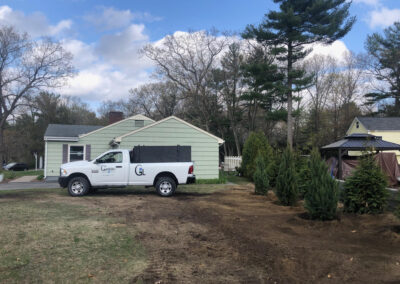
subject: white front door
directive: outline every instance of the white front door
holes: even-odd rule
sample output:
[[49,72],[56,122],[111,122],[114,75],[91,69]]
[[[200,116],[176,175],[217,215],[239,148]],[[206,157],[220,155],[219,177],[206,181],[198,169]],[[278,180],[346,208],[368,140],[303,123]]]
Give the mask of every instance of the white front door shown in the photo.
[[118,151],[114,151],[116,152],[111,152],[107,153],[101,157],[96,160],[95,169],[92,173],[93,180],[96,185],[127,185],[127,175],[128,169],[126,168],[130,164],[124,163],[123,158],[123,153]]

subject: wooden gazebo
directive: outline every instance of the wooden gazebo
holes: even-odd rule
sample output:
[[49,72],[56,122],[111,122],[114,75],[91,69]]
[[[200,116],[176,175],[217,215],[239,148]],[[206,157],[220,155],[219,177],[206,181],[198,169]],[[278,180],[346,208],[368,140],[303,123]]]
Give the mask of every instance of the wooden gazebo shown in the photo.
[[372,150],[378,152],[383,151],[387,151],[400,150],[400,144],[390,142],[383,140],[381,136],[376,136],[369,134],[355,133],[344,137],[343,139],[322,147],[321,152],[334,151],[337,153],[338,159],[338,178],[341,179],[342,177],[342,159],[343,155],[347,153],[347,151],[365,151]]

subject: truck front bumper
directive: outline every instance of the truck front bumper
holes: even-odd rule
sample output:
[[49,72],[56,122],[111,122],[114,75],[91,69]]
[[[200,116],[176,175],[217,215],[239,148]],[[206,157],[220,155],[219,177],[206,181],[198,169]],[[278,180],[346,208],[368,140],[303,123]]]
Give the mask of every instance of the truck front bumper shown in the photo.
[[59,185],[63,188],[66,188],[68,185],[68,177],[61,177],[61,175],[58,179],[58,181]]
[[195,175],[188,177],[187,180],[186,184],[191,184],[195,183],[196,179]]

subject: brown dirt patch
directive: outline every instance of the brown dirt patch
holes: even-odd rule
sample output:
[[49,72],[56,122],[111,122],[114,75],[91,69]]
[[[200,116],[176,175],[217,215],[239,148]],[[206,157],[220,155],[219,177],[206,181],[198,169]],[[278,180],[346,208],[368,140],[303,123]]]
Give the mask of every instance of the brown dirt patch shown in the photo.
[[101,193],[79,200],[106,209],[122,221],[117,226],[133,226],[138,233],[137,237],[146,248],[148,267],[142,275],[134,278],[132,282],[159,283],[224,283],[228,282],[239,283],[339,283],[343,282],[360,283],[399,283],[400,275],[400,248],[399,221],[391,214],[368,216],[342,215],[340,220],[325,222],[304,219],[304,210],[301,206],[291,208],[278,205],[273,195],[265,197],[253,195],[251,187],[244,186],[205,195],[181,193],[171,198],[161,198],[154,194],[126,194],[122,191]]

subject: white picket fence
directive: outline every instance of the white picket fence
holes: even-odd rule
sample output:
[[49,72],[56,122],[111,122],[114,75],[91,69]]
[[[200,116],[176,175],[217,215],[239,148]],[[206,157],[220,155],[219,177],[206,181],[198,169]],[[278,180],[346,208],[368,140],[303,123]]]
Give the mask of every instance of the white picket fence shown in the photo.
[[223,167],[224,171],[234,171],[236,167],[240,167],[241,166],[242,158],[241,156],[225,156],[224,161],[224,165]]

